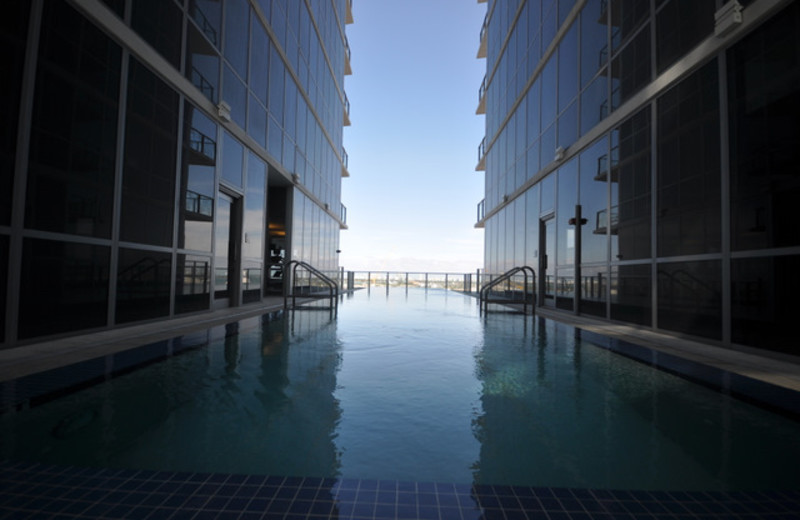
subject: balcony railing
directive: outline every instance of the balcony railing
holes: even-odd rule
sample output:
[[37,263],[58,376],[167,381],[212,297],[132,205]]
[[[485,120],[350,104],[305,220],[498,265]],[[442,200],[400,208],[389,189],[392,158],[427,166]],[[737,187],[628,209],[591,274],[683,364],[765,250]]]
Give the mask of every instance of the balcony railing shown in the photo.
[[477,205],[477,222],[482,222],[485,217],[485,199],[482,199]]
[[479,145],[478,150],[478,161],[479,163],[483,161],[485,155],[486,149],[486,138],[484,135],[484,137]]
[[476,114],[480,115],[481,114],[485,114],[486,110],[486,102],[485,98],[487,86],[487,79],[486,75],[485,75],[479,88],[479,104],[477,109]]
[[192,66],[191,80],[195,87],[197,87],[209,100],[214,101],[214,96],[215,90],[213,85],[201,74],[199,70]]
[[464,292],[474,292],[479,289],[477,277],[473,273],[439,272],[371,271],[347,271],[345,290],[383,288],[388,292],[391,288],[407,290],[409,288],[440,289]]
[[594,234],[605,234],[610,227],[611,234],[616,234],[619,221],[618,206],[611,206],[610,217],[609,216],[609,211],[605,209],[598,211],[596,215],[596,221],[595,228],[593,231]]
[[350,121],[350,103],[346,93],[344,93],[344,126],[350,126],[351,122]]
[[215,160],[216,156],[216,142],[195,128],[191,128],[190,132],[189,145],[191,149],[203,155],[212,160]]
[[200,28],[213,45],[218,45],[217,36],[217,32],[201,9],[198,7],[196,2],[192,2],[191,11],[191,15]]
[[345,205],[344,204],[340,204],[340,219],[342,223],[346,224],[347,222],[347,209]]

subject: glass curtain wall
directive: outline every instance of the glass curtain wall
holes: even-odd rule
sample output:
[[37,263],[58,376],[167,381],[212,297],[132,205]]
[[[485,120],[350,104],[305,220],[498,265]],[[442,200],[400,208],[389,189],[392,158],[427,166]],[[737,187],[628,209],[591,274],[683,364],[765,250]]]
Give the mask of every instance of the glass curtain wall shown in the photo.
[[[799,304],[792,296],[800,253],[800,236],[787,209],[797,197],[800,103],[800,6],[795,2],[756,21],[728,44],[704,55],[696,48],[715,48],[714,16],[718,3],[663,0],[653,3],[630,0],[589,0],[573,13],[574,1],[530,0],[518,2],[489,2],[486,28],[487,76],[479,95],[486,108],[486,137],[480,148],[478,170],[485,171],[484,227],[486,273],[493,277],[518,264],[537,269],[541,303],[562,310],[660,329],[738,348],[759,348],[800,355],[788,329]],[[754,14],[763,2],[755,0],[744,8]]]

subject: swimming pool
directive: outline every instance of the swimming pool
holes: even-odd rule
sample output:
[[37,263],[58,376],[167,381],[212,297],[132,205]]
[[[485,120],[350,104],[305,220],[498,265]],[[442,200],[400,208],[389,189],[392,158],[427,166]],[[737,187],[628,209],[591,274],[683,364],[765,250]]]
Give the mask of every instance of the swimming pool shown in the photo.
[[501,313],[480,317],[474,298],[441,290],[401,290],[361,292],[346,297],[335,320],[326,311],[297,311],[279,319],[249,319],[205,335],[208,344],[41,405],[0,416],[0,458],[80,466],[307,477],[601,489],[714,490],[800,489],[800,424],[591,344],[571,327],[548,320]]

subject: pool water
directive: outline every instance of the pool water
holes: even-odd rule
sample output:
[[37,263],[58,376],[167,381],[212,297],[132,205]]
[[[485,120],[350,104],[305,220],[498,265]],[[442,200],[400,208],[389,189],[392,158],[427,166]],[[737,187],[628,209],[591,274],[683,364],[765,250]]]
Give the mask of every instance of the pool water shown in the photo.
[[578,339],[574,328],[548,320],[506,313],[479,314],[475,299],[452,291],[402,289],[361,291],[345,297],[335,319],[324,310],[295,311],[278,320],[254,318],[208,334],[208,345],[29,409],[0,416],[0,459],[92,466],[183,471],[606,489],[697,490],[800,489],[800,424]]

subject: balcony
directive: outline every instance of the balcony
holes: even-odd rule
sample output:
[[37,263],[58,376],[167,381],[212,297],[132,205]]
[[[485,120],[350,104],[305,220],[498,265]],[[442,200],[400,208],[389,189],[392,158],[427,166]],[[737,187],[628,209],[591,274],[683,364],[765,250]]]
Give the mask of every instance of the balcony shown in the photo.
[[340,204],[340,220],[346,227],[347,221],[347,209],[345,205],[344,204]]
[[353,24],[354,20],[352,10],[352,0],[347,0],[346,5],[345,24]]
[[477,58],[486,58],[488,46],[487,42],[488,16],[488,12],[484,19],[480,33],[480,42],[479,49],[477,54]]
[[605,209],[597,212],[595,226],[592,232],[594,234],[601,235],[605,235],[609,227],[611,235],[616,235],[618,232],[619,217],[618,210],[618,206],[612,206],[609,216],[609,211]]
[[344,103],[343,126],[351,126],[350,115],[350,102],[345,92],[344,94]]
[[348,177],[350,176],[348,168],[349,157],[343,146],[341,150],[342,166],[342,174],[341,172],[342,177]]
[[485,164],[486,142],[486,137],[484,137],[481,142],[478,148],[478,164],[476,167],[476,171],[485,171]]
[[608,154],[605,154],[597,159],[597,170],[594,179],[595,181],[604,182],[610,182],[614,183],[618,182],[618,159],[612,155],[610,162]]
[[478,203],[477,208],[477,222],[480,223],[484,220],[485,216],[485,198]]
[[349,42],[345,36],[345,60],[344,75],[352,75],[351,60],[351,49],[349,45]]
[[481,115],[486,113],[486,100],[487,78],[485,75],[479,89],[479,103],[478,107],[476,111],[476,115]]

